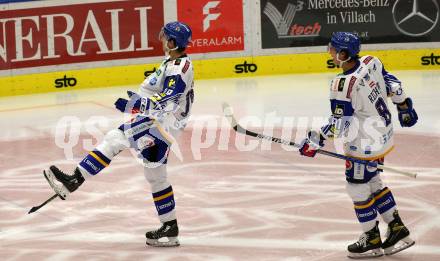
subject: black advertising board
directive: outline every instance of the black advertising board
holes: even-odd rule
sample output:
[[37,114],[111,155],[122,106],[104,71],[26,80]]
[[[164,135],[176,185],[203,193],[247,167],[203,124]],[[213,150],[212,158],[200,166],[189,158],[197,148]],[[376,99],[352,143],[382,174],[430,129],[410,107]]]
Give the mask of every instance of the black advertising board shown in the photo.
[[290,47],[317,46],[327,45],[333,31],[348,31],[357,33],[361,38],[363,43],[394,43],[417,42],[440,42],[440,0],[261,0],[261,21],[262,49]]

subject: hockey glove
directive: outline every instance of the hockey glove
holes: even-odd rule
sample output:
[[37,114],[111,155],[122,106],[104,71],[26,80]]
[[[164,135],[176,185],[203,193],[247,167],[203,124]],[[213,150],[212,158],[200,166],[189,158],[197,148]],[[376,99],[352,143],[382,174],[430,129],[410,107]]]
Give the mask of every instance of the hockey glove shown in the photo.
[[118,98],[118,99],[115,103],[115,108],[122,112],[130,113],[134,114],[139,113],[141,104],[141,96],[133,92],[129,91],[127,91],[128,97],[129,95],[130,100],[129,100],[122,98]]
[[319,149],[324,146],[324,142],[325,138],[319,133],[315,131],[309,131],[307,135],[307,138],[303,140],[301,144],[301,148],[299,150],[300,154],[304,156],[310,157],[314,157]]
[[402,127],[410,127],[416,124],[417,120],[418,120],[418,116],[415,110],[414,111],[413,104],[411,98],[406,98],[406,99],[403,106],[405,106],[405,104],[407,108],[401,108],[401,105],[397,105],[399,122]]

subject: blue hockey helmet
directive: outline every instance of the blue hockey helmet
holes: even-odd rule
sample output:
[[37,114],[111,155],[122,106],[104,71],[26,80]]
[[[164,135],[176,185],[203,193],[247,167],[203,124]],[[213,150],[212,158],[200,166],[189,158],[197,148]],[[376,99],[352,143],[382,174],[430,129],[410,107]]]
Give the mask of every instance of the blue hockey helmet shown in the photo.
[[181,22],[175,21],[176,22],[172,22],[168,23],[162,28],[161,35],[163,34],[166,38],[168,40],[174,39],[177,46],[177,47],[182,48],[186,48],[190,40],[191,40],[192,32],[189,26]]
[[356,57],[360,51],[361,45],[360,40],[358,36],[352,33],[348,32],[334,32],[332,35],[330,43],[331,47],[334,47],[338,53],[344,50],[348,52],[349,57]]

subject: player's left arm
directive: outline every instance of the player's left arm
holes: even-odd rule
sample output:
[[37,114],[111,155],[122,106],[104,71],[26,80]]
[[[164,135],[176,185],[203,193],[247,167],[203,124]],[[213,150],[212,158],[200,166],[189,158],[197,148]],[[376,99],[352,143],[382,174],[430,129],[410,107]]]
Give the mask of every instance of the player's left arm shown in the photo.
[[388,96],[391,98],[392,102],[396,105],[398,112],[398,116],[401,127],[410,127],[416,124],[417,120],[418,120],[418,116],[413,106],[412,98],[407,97],[401,85],[401,81],[399,80],[393,75],[386,71],[384,67],[382,67],[382,74],[385,81]]

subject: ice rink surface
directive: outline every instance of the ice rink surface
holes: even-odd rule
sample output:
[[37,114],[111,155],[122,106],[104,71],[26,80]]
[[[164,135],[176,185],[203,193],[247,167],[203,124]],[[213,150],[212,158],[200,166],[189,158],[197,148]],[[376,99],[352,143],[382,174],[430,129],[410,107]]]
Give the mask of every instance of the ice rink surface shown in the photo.
[[[130,151],[124,152],[114,159],[109,167],[87,182],[65,202],[57,199],[31,215],[26,214],[32,206],[40,204],[53,194],[41,172],[53,163],[71,171],[78,161],[102,139],[104,133],[128,119],[112,107],[117,97],[124,97],[128,88],[136,90],[137,86],[96,89],[4,98],[0,99],[1,132],[0,139],[0,260],[298,260],[346,260],[346,246],[357,240],[361,232],[349,196],[345,193],[344,161],[319,156],[312,159],[299,156],[297,150],[237,135],[231,130],[222,116],[221,103],[226,101],[234,107],[237,118],[249,128],[299,141],[304,137],[305,127],[319,125],[319,119],[329,116],[328,86],[333,74],[308,74],[214,80],[200,80],[195,82],[195,101],[190,123],[171,155],[169,166],[169,178],[174,188],[181,243],[180,248],[153,248],[145,246],[144,235],[147,230],[156,229],[159,225],[148,184],[143,175],[141,166]],[[420,120],[414,128],[403,129],[395,122],[396,148],[386,160],[390,166],[419,173],[418,179],[414,179],[388,172],[381,175],[394,194],[402,217],[416,242],[415,246],[391,257],[381,257],[380,260],[440,260],[440,88],[440,70],[434,71],[398,71],[394,73],[403,83],[406,93],[413,98]],[[382,222],[380,226],[383,237],[387,226]],[[392,108],[394,120],[397,112]]]

